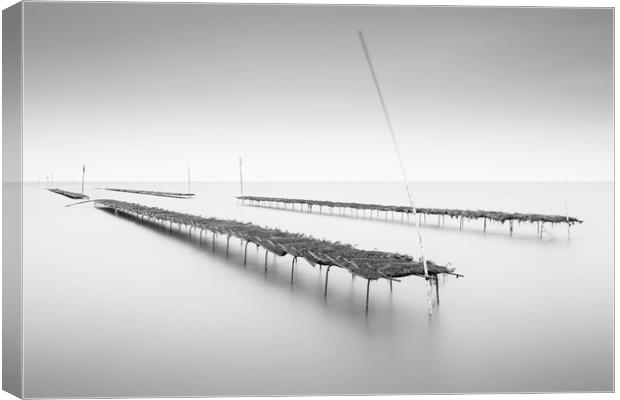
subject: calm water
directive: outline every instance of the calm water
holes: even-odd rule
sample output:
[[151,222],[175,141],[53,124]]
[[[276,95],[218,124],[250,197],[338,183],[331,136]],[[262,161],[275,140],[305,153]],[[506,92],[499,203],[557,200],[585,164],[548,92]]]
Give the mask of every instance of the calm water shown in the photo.
[[[424,280],[407,277],[390,292],[388,282],[371,283],[369,315],[364,315],[365,281],[333,267],[330,273],[328,298],[323,297],[324,272],[301,261],[290,286],[290,257],[269,258],[269,272],[263,270],[264,253],[249,246],[247,268],[242,268],[239,242],[231,240],[231,259],[224,259],[225,239],[204,247],[102,211],[89,204],[64,208],[74,201],[49,192],[35,183],[24,187],[24,293],[25,397],[241,395],[573,391],[609,391],[613,389],[613,183],[568,183],[567,192],[569,213],[587,222],[574,228],[568,241],[566,226],[550,227],[542,240],[536,238],[536,226],[517,225],[511,238],[507,226],[491,225],[484,235],[481,222],[469,222],[461,232],[456,221],[437,229],[434,217],[422,228],[428,258],[440,263],[451,261],[465,278],[440,281],[441,304],[430,318],[425,311]],[[105,183],[86,187],[91,198],[115,198],[185,212],[240,220],[355,244],[361,248],[397,251],[418,256],[414,226],[400,223],[303,213],[237,205],[238,183],[194,183],[191,190],[198,195],[189,201],[102,191],[94,187],[119,187],[186,192],[185,183]],[[488,209],[561,214],[565,211],[560,183],[422,183],[413,185],[419,206]],[[246,183],[245,194],[398,204],[406,204],[401,185],[394,183]],[[80,191],[70,183],[57,186]]]

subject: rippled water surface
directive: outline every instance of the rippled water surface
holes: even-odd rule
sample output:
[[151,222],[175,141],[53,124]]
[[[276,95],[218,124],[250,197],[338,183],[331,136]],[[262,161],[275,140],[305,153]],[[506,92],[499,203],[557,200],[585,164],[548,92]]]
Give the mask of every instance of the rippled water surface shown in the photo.
[[[214,253],[210,237],[202,248],[185,236],[172,235],[95,208],[90,203],[68,208],[63,206],[75,202],[34,184],[24,186],[24,295],[25,397],[246,395],[559,391],[608,391],[613,389],[613,183],[567,183],[568,213],[586,221],[572,229],[569,241],[565,225],[549,228],[542,239],[537,239],[535,225],[516,225],[512,238],[506,225],[492,224],[484,235],[481,222],[467,222],[461,232],[455,220],[438,229],[435,217],[428,218],[422,229],[428,258],[440,263],[451,261],[465,278],[440,280],[440,303],[431,318],[426,314],[424,280],[414,277],[405,278],[390,291],[387,281],[371,282],[369,314],[364,313],[366,281],[337,268],[330,269],[328,297],[323,296],[325,272],[300,261],[290,286],[290,257],[269,258],[268,272],[263,271],[264,251],[249,247],[247,267],[243,268],[240,242],[231,240],[231,257],[224,259],[225,239],[216,239]],[[186,192],[186,183],[99,183],[86,186],[90,198],[113,198],[190,213],[241,220],[358,245],[365,249],[378,249],[419,255],[414,226],[395,220],[368,220],[237,205],[238,183],[193,183],[194,199],[184,200],[102,191],[96,187],[118,187]],[[413,183],[419,206],[485,209],[564,214],[564,203],[561,183]],[[406,205],[402,186],[396,183],[251,183],[245,184],[245,194]],[[58,187],[79,191],[70,183]]]

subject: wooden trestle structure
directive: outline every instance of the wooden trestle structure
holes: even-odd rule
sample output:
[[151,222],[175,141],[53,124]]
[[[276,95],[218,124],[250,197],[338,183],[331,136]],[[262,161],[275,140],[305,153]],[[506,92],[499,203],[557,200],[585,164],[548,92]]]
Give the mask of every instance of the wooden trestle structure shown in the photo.
[[74,199],[88,199],[89,197],[83,194],[67,191],[61,189],[55,188],[51,188],[53,189],[46,189],[51,192],[62,195],[69,198]]
[[[226,257],[229,253],[229,243],[231,238],[238,238],[244,246],[243,265],[247,263],[247,248],[250,243],[265,249],[265,270],[267,270],[267,259],[269,252],[278,256],[293,256],[291,266],[291,284],[293,283],[295,267],[299,257],[305,260],[312,266],[326,266],[325,293],[326,297],[329,272],[331,267],[338,267],[367,280],[366,303],[367,312],[370,281],[384,279],[389,281],[392,289],[392,282],[401,277],[412,276],[425,277],[423,263],[415,260],[411,256],[388,252],[361,250],[347,244],[318,239],[302,234],[267,228],[234,220],[211,218],[176,212],[154,207],[150,207],[139,204],[113,200],[93,200],[96,207],[109,210],[138,220],[156,225],[173,232],[173,225],[177,225],[178,232],[185,228],[190,240],[199,232],[199,242],[202,246],[203,238],[209,231],[212,235],[212,248],[214,252],[217,235],[226,237]],[[434,283],[438,304],[438,276],[443,274],[461,277],[462,275],[454,273],[454,268],[439,265],[427,260],[429,279]]]
[[179,198],[183,198],[185,199],[192,198],[196,195],[192,193],[161,192],[157,191],[136,190],[128,189],[108,188],[104,188],[104,190],[121,192],[137,194],[156,196],[164,197]]
[[[536,223],[538,235],[542,237],[545,223],[555,224],[566,223],[569,227],[577,223],[583,223],[578,218],[556,215],[531,214],[494,211],[430,208],[416,207],[418,218],[422,218],[426,223],[426,217],[431,215],[438,216],[437,222],[438,226],[445,222],[445,217],[455,218],[459,220],[459,226],[462,230],[465,220],[483,219],[484,223],[483,229],[486,233],[487,222],[509,223],[511,236],[514,229],[514,223]],[[346,202],[339,202],[316,200],[255,196],[238,196],[237,199],[241,200],[243,205],[247,203],[256,206],[287,209],[288,204],[294,211],[296,204],[302,212],[305,205],[307,212],[312,212],[314,207],[318,208],[321,214],[324,207],[330,209],[330,214],[334,215],[334,209],[340,209],[341,214],[345,214],[345,209],[351,209],[351,215],[358,217],[361,210],[363,218],[368,212],[371,219],[374,212],[379,219],[379,213],[384,212],[386,221],[390,212],[394,220],[394,213],[400,213],[402,223],[406,215],[407,221],[413,212],[412,207]]]

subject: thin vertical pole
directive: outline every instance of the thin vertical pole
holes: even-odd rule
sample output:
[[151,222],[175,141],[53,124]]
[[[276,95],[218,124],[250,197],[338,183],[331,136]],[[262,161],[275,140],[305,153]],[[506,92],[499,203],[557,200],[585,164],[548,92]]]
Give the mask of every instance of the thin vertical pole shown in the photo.
[[243,158],[239,157],[239,165],[240,183],[240,193],[242,197],[243,195],[243,181],[242,164],[242,159]]
[[83,164],[82,176],[81,189],[81,194],[84,194],[84,187],[85,171],[85,164]]
[[[422,260],[425,277],[428,278],[428,268],[424,252],[424,246],[422,237],[420,231],[420,222],[419,218],[415,218],[417,215],[415,204],[409,185],[401,154],[387,109],[371,59],[364,38],[362,31],[358,31],[359,38],[370,70],[379,99],[381,104],[388,128],[398,159],[405,188],[407,195],[416,223],[416,229],[419,242],[420,254]],[[430,295],[430,285],[427,278],[427,306],[429,314],[432,314],[432,305]]]
[[567,202],[567,197],[566,182],[563,181],[562,184],[563,194],[564,206],[565,216],[568,228],[567,227],[568,232],[568,236],[570,239],[570,226],[571,226],[568,215]]
[[191,193],[191,167],[188,163],[187,172],[187,177],[188,189],[188,193]]

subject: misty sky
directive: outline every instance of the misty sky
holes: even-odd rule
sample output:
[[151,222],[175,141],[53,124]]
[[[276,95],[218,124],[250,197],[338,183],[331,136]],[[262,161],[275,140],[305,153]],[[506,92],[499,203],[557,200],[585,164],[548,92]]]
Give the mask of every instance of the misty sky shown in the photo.
[[238,156],[243,156],[246,180],[399,180],[400,174],[381,108],[356,32],[363,29],[411,181],[450,181],[613,180],[613,69],[612,48],[613,15],[611,9],[490,8],[162,4],[25,3],[24,180],[37,181],[54,172],[55,181],[79,179],[82,163],[86,163],[88,181],[186,180],[187,164],[191,164],[193,180],[238,180]]

